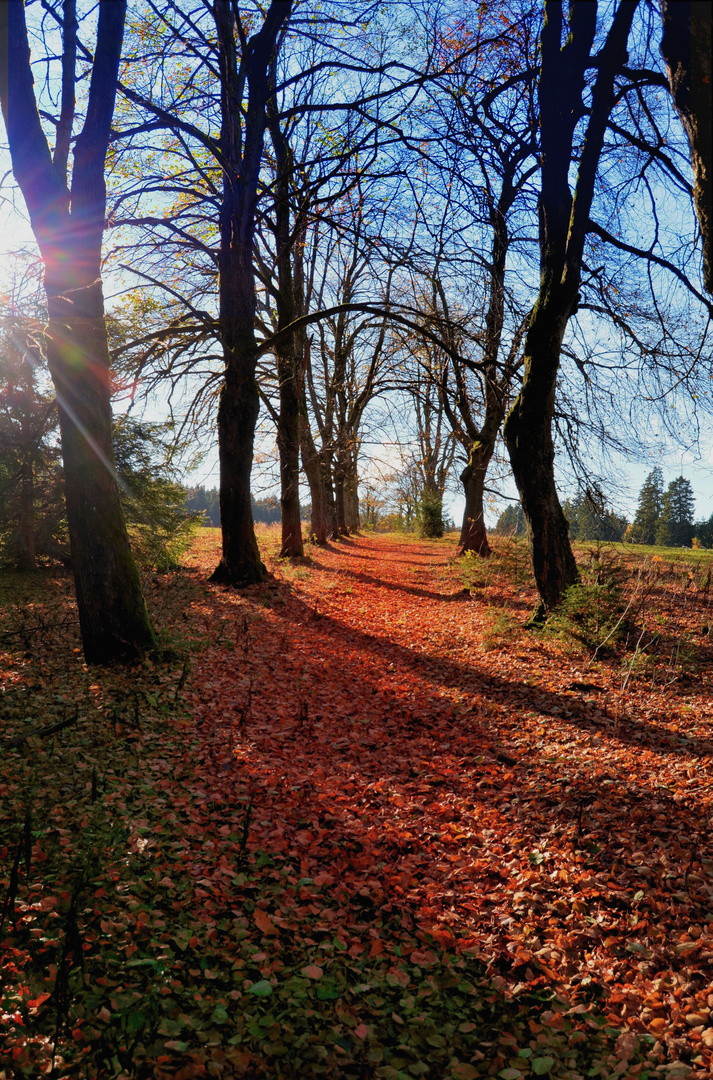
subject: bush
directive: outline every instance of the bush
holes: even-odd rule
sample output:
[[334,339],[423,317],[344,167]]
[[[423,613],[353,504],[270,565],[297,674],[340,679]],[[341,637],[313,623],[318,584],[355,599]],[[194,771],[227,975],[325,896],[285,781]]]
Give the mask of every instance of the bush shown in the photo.
[[418,533],[421,538],[441,538],[444,532],[443,509],[443,502],[442,497],[438,492],[424,491],[418,503],[417,515]]
[[160,570],[176,568],[181,556],[190,546],[195,530],[203,522],[203,512],[186,508],[186,489],[176,478],[171,459],[171,449],[166,440],[168,425],[141,422],[127,416],[116,419],[114,430],[114,450],[124,513],[134,556],[140,566]]
[[546,632],[553,633],[577,643],[593,653],[612,652],[630,629],[628,622],[623,616],[625,609],[622,593],[624,571],[620,562],[608,556],[604,550],[592,551],[590,565],[582,571],[582,582],[567,589],[562,603],[549,619],[546,625]]

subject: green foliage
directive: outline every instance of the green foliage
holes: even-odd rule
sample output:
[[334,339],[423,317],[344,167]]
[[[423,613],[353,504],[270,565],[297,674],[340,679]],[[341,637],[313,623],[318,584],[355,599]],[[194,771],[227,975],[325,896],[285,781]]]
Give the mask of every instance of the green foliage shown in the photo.
[[694,527],[694,534],[695,538],[698,542],[698,546],[705,548],[713,548],[713,513],[707,520],[703,519],[696,523]]
[[663,492],[663,475],[660,467],[655,467],[647,477],[639,493],[638,508],[627,539],[636,544],[654,544],[656,537],[656,528],[661,511]]
[[577,495],[574,499],[565,501],[563,509],[569,523],[571,539],[579,541],[621,541],[628,525],[625,518],[615,513],[607,507],[604,494],[599,488],[595,487]]
[[220,521],[219,493],[217,489],[207,489],[203,485],[187,489],[185,501],[186,508],[192,512],[202,514],[204,524],[219,527]]
[[[221,527],[219,492],[216,488],[208,489],[203,486],[198,486],[187,490],[185,502],[187,509],[194,513],[202,514],[205,524],[215,527]],[[268,524],[278,523],[281,519],[281,511],[279,498],[269,497],[264,499],[258,500],[251,498],[251,507],[254,522]],[[308,503],[301,507],[301,520],[309,520],[312,506]]]
[[189,547],[196,527],[202,519],[201,513],[186,509],[186,488],[177,481],[173,458],[173,448],[165,437],[171,430],[168,425],[137,421],[127,415],[117,418],[114,427],[114,452],[121,489],[122,503],[134,554],[139,564],[160,570],[175,568],[181,556]]
[[694,532],[693,515],[695,502],[691,483],[682,476],[680,476],[670,483],[662,499],[660,515],[656,527],[656,544],[668,547],[690,547]]
[[24,569],[34,569],[36,557],[67,558],[68,550],[64,505],[63,479],[57,432],[57,417],[54,397],[41,361],[42,328],[41,319],[7,315],[0,326],[0,556],[5,564]]
[[515,505],[511,504],[501,513],[497,521],[494,531],[496,535],[503,536],[512,536],[519,537],[524,536],[526,532],[526,528],[524,516],[522,508],[519,504]]
[[581,582],[568,589],[560,606],[546,622],[545,632],[555,634],[590,652],[601,654],[612,652],[625,636],[629,627],[625,617],[625,606],[622,599],[622,589],[626,571],[616,555],[609,550],[598,547],[590,553],[590,565],[583,567]]
[[418,534],[424,538],[439,538],[443,536],[445,526],[443,518],[443,498],[439,492],[424,490],[419,500],[417,512]]

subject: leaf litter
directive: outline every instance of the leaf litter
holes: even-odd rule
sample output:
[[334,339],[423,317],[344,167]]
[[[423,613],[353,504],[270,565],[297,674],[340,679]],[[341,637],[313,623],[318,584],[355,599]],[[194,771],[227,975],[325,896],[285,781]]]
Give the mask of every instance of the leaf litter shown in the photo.
[[[711,773],[713,751],[709,593],[704,567],[647,562],[645,596],[628,650],[604,657],[565,637],[521,629],[535,598],[520,553],[502,549],[490,563],[457,563],[452,542],[354,536],[292,563],[268,557],[273,580],[238,593],[204,581],[217,556],[218,532],[203,530],[183,572],[155,575],[146,583],[152,614],[166,635],[162,657],[130,671],[86,669],[67,616],[69,581],[47,573],[26,597],[19,578],[2,592],[1,826],[2,1026],[0,1077],[380,1077],[593,1077],[709,1076],[713,1059]],[[624,558],[630,581],[641,580],[641,558]],[[274,530],[261,538],[275,552]]]

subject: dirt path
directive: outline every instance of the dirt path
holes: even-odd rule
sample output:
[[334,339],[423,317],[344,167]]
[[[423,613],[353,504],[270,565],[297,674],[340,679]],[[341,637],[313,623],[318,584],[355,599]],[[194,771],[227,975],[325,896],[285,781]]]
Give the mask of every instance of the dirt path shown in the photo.
[[711,713],[688,709],[684,739],[679,715],[660,713],[691,701],[690,691],[621,695],[608,668],[566,654],[560,645],[513,629],[535,600],[529,589],[494,571],[482,592],[465,593],[446,544],[368,537],[314,551],[310,566],[277,565],[275,583],[240,594],[214,590],[205,612],[208,633],[222,620],[222,640],[205,650],[192,683],[192,704],[223,768],[246,785],[253,800],[249,846],[290,859],[322,894],[351,954],[381,951],[380,934],[352,912],[398,912],[405,929],[432,935],[429,940],[483,958],[492,973],[513,985],[555,985],[584,1010],[597,1000],[618,1026],[668,1042],[668,1054],[708,1063],[712,1044],[708,978],[690,976],[691,960],[708,972],[713,955],[710,834],[702,827],[710,812]]

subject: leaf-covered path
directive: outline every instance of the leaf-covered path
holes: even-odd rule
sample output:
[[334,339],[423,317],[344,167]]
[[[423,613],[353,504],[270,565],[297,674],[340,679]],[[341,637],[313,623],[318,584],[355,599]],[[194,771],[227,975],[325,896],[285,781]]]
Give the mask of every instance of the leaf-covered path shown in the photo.
[[[145,696],[156,722],[133,733],[126,712],[114,714],[135,755],[128,775],[105,765],[105,800],[128,822],[129,861],[103,846],[102,868],[92,865],[94,900],[76,920],[85,955],[84,982],[100,983],[88,1006],[74,985],[75,1041],[86,1071],[58,1075],[436,1078],[684,1075],[709,1077],[713,1050],[711,784],[712,722],[709,638],[698,651],[699,673],[690,680],[682,664],[666,679],[633,679],[614,662],[591,661],[553,637],[521,630],[535,597],[515,548],[463,575],[451,543],[360,536],[319,551],[303,564],[271,563],[275,577],[268,585],[237,592],[205,585],[204,574],[216,561],[217,534],[205,530],[185,574],[156,576],[151,602],[200,644],[194,660]],[[703,579],[657,580],[656,618],[681,609],[675,588],[686,589],[686,617],[695,628],[709,607]],[[28,1029],[43,1003],[29,977],[30,1008],[17,1012]],[[32,964],[32,941],[17,949],[16,969]],[[41,1061],[41,1035],[35,1035],[22,1061]],[[106,715],[110,688],[92,685]],[[32,919],[52,906],[37,894]]]

